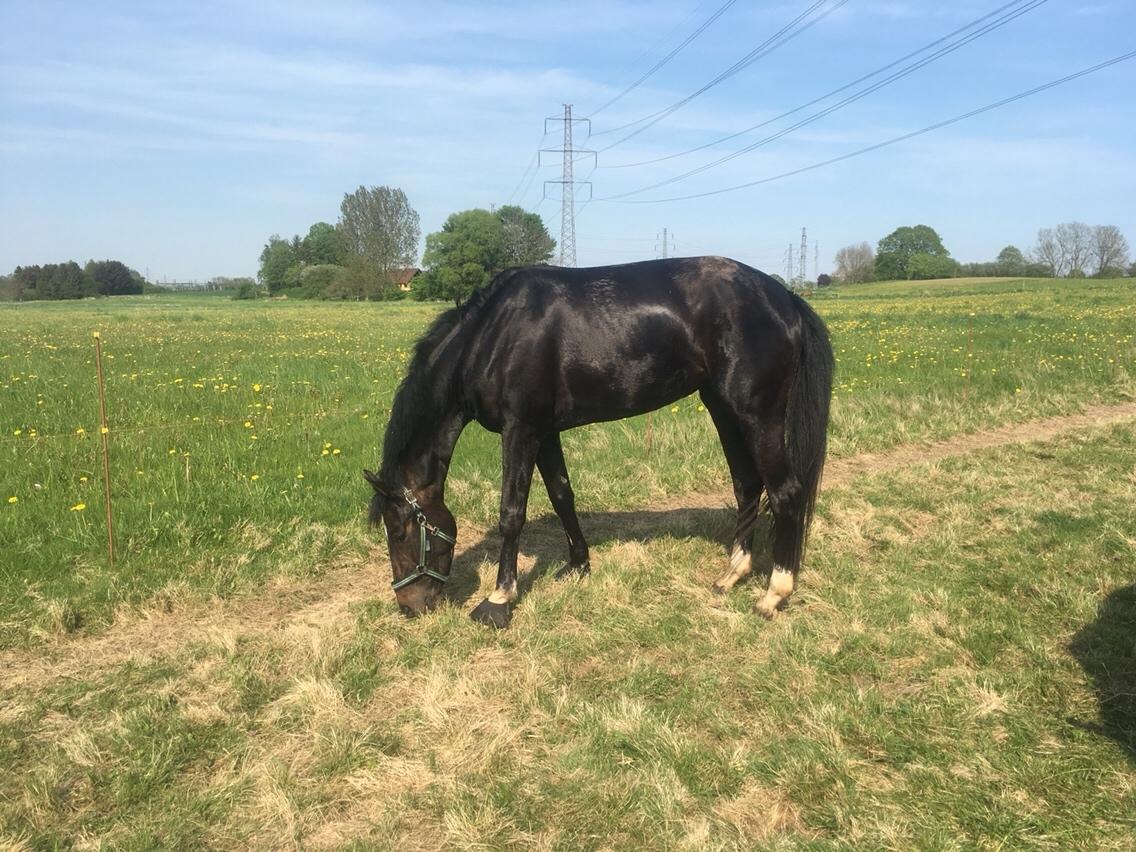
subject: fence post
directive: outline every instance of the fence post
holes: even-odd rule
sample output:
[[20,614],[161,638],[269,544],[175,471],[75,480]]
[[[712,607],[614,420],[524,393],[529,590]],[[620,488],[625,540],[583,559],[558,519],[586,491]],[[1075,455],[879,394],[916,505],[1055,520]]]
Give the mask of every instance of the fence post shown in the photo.
[[105,390],[105,383],[102,360],[101,341],[100,331],[93,331],[93,337],[95,342],[98,389],[99,394],[100,432],[103,467],[104,496],[108,544],[108,554],[109,566],[113,568],[115,561],[115,552],[109,457],[109,430],[106,413]]

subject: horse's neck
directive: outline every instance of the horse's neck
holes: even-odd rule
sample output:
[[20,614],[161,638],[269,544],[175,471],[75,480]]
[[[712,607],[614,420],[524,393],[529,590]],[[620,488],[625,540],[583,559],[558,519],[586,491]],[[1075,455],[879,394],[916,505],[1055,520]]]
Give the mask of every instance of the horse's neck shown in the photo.
[[451,413],[439,419],[433,435],[425,436],[401,459],[399,465],[406,485],[413,490],[435,492],[441,496],[456,443],[467,421],[459,413]]

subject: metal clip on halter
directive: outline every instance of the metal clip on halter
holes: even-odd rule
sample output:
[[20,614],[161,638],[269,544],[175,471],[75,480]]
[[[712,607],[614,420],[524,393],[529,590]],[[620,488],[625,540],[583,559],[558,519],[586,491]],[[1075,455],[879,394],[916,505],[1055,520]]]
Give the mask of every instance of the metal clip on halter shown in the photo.
[[419,527],[419,553],[415,570],[399,580],[392,582],[392,589],[396,591],[424,577],[432,578],[444,584],[449,577],[431,569],[427,566],[427,554],[431,549],[427,536],[428,533],[456,546],[456,539],[445,533],[434,525],[428,522],[423,511],[409,488],[403,487],[403,497],[407,502],[414,513]]

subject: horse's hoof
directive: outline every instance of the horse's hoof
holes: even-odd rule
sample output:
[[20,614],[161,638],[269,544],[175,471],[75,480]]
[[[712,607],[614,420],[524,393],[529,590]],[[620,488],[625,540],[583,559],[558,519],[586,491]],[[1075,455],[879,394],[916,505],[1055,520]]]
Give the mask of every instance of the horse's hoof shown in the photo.
[[729,590],[715,582],[711,587],[711,591],[714,595],[719,597],[723,597],[728,594]]
[[564,566],[555,573],[555,580],[561,580],[576,576],[584,577],[590,573],[590,565],[587,561],[581,564],[569,564]]
[[763,600],[754,605],[754,611],[767,620],[773,620],[777,618],[785,608],[787,601],[781,601],[777,604],[772,606]]
[[470,614],[471,619],[479,623],[499,629],[508,627],[511,617],[510,606],[505,603],[497,604],[485,599]]

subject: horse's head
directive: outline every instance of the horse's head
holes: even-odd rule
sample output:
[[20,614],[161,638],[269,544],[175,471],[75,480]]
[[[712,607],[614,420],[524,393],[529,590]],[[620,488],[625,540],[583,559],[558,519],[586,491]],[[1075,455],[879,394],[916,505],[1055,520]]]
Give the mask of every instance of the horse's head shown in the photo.
[[403,487],[389,487],[381,482],[376,474],[364,470],[364,476],[375,490],[370,512],[371,525],[377,525],[381,518],[386,531],[393,578],[392,585],[400,609],[407,617],[415,617],[433,608],[450,573],[456,536],[456,521],[435,491],[429,489],[417,493]]

